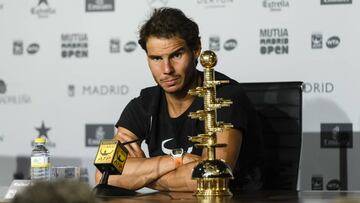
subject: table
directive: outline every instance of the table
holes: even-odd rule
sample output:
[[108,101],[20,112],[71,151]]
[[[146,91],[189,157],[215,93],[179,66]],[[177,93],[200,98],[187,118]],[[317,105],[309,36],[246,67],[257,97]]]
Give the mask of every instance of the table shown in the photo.
[[210,199],[206,199],[196,198],[192,193],[170,192],[158,192],[146,194],[141,194],[137,196],[127,197],[120,197],[109,199],[103,199],[102,202],[107,203],[116,203],[149,202],[155,202],[159,203],[166,202],[185,202],[192,203],[190,202],[203,203],[211,203],[222,202],[229,203],[238,202],[245,203],[249,202],[254,203],[270,202],[303,203],[360,203],[360,192],[356,192],[334,191],[304,191],[300,192],[294,191],[260,191],[258,192],[232,192],[235,194],[231,197],[226,197]]
[[0,202],[5,202],[5,201],[4,197],[9,187],[7,186],[0,186]]
[[[226,197],[210,199],[206,199],[196,198],[193,193],[175,192],[154,192],[150,191],[136,196],[128,196],[105,199],[101,199],[100,202],[107,203],[131,203],[154,202],[158,203],[173,202],[182,202],[189,203],[193,202],[200,203],[215,203],[219,202],[232,203],[238,202],[245,203],[249,202],[254,203],[263,203],[270,202],[274,203],[278,202],[287,203],[360,203],[360,191],[286,191],[268,191],[246,192],[240,192],[234,191],[232,197]],[[0,187],[0,203],[9,202],[2,199],[5,194],[8,187]]]

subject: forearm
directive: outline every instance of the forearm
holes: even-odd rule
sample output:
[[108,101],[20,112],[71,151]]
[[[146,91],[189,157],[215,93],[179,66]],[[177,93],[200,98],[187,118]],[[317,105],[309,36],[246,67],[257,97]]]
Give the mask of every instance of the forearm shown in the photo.
[[147,187],[161,191],[195,191],[196,187],[196,180],[192,180],[192,171],[194,167],[198,164],[198,161],[196,161],[183,165],[175,170],[168,173],[155,180],[155,181],[148,185]]
[[[112,185],[129,189],[134,190],[141,188],[145,186],[162,176],[163,176],[171,171],[175,170],[175,165],[172,158],[166,155],[164,156],[160,156],[149,158],[128,158],[125,164],[123,172],[121,175],[110,175],[108,181],[109,185]],[[98,183],[101,177],[101,173],[97,171],[96,176],[96,182]]]

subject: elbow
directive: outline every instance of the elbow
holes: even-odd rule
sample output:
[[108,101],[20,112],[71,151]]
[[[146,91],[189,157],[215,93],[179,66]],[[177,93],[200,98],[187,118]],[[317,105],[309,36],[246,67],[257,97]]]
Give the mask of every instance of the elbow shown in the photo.
[[143,185],[139,184],[135,184],[137,183],[133,184],[129,184],[125,186],[125,190],[126,189],[130,190],[135,191],[144,187]]
[[[140,182],[133,179],[135,178],[126,177],[125,175],[121,177],[119,176],[110,176],[108,182],[108,184],[113,186],[118,187],[129,190],[133,190],[134,191],[142,188],[143,186],[139,183]],[[95,183],[98,184],[99,184],[101,180],[102,174],[99,170],[96,170],[95,179]]]

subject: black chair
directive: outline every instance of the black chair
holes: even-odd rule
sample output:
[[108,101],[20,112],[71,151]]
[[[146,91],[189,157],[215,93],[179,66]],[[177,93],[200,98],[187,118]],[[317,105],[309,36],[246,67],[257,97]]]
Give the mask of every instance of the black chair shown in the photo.
[[259,83],[240,83],[245,90],[249,98],[254,105],[261,122],[264,139],[265,152],[264,175],[264,182],[263,189],[268,190],[297,190],[297,184],[300,156],[302,131],[302,82],[264,82]]

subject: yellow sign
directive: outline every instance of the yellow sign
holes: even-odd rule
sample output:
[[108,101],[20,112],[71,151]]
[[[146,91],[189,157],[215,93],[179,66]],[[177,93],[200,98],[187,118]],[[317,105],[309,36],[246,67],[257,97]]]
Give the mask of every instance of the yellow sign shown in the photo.
[[128,152],[126,148],[117,140],[103,140],[100,145],[97,154],[95,158],[94,164],[101,172],[108,171],[110,175],[117,175],[122,173],[127,157]]
[[96,156],[95,164],[104,164],[111,163],[114,156],[114,154],[116,149],[117,143],[117,141],[109,140],[105,141],[103,141],[100,146],[98,152]]
[[127,158],[127,154],[124,150],[123,151],[119,145],[118,148],[116,150],[115,156],[113,160],[113,164],[117,169],[120,173],[122,172]]

